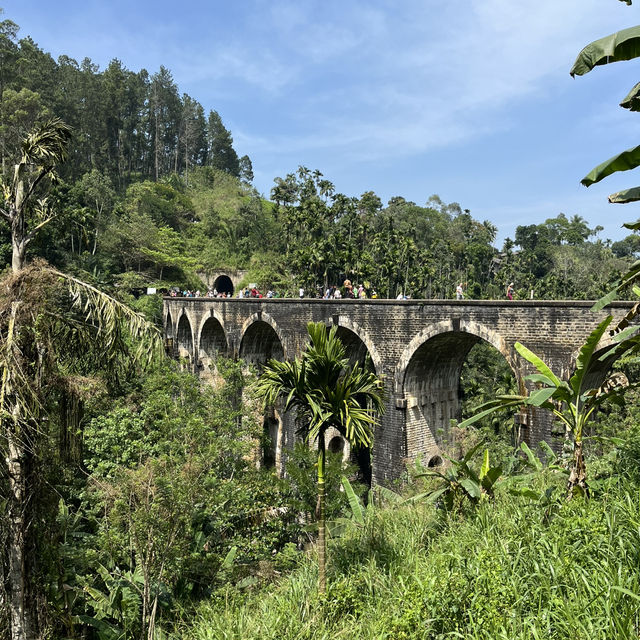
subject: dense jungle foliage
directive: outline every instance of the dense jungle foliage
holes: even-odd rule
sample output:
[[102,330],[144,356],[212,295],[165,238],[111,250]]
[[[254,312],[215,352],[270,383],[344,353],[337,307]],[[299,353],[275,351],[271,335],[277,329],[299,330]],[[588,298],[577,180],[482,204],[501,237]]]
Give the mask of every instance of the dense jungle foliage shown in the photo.
[[[16,436],[28,498],[19,519],[25,534],[26,595],[33,620],[25,638],[150,639],[171,638],[632,638],[640,629],[637,536],[640,444],[637,391],[632,388],[622,406],[606,407],[587,439],[593,499],[565,503],[566,459],[549,456],[544,463],[520,448],[512,416],[489,417],[473,430],[454,429],[448,453],[454,461],[478,447],[468,465],[501,470],[480,498],[461,491],[462,475],[444,487],[417,462],[392,488],[368,492],[338,455],[328,453],[326,516],[330,530],[328,594],[317,596],[315,549],[315,453],[301,443],[286,454],[286,476],[280,479],[260,456],[268,446],[263,413],[252,394],[253,374],[237,362],[217,360],[211,386],[159,354],[144,363],[133,359],[135,330],[115,334],[112,359],[93,347],[101,311],[109,324],[113,307],[96,292],[106,290],[156,324],[162,314],[159,296],[139,296],[146,287],[206,290],[208,274],[222,270],[246,269],[245,283],[295,296],[301,286],[311,296],[348,278],[381,297],[452,298],[459,282],[470,298],[504,298],[506,284],[515,282],[516,298],[590,298],[601,296],[640,253],[638,234],[611,244],[581,217],[550,211],[547,221],[519,227],[500,251],[494,247],[497,230],[490,222],[475,220],[469,210],[431,195],[420,205],[396,196],[385,205],[372,190],[356,197],[339,194],[320,172],[301,167],[275,180],[269,197],[254,190],[251,159],[237,154],[220,115],[180,92],[168,69],[130,71],[116,58],[102,71],[88,59],[53,58],[9,20],[0,21],[0,147],[3,181],[9,180],[26,133],[55,115],[73,128],[68,157],[49,193],[57,217],[32,240],[27,275],[5,274],[0,291],[3,371],[19,363],[21,376],[6,374],[0,394],[4,467],[0,476],[0,549],[9,549],[18,518],[12,509],[11,438]],[[461,376],[462,416],[495,394],[517,392],[515,380],[503,357],[482,343],[471,350]],[[0,561],[0,640],[9,638],[11,563],[5,551]],[[21,387],[30,392],[25,417],[11,421],[4,400],[15,405]],[[0,260],[11,263],[11,229],[0,226]],[[630,380],[638,380],[635,361],[620,363]],[[62,270],[96,286],[96,291],[62,275]],[[17,357],[10,360],[14,327]]]

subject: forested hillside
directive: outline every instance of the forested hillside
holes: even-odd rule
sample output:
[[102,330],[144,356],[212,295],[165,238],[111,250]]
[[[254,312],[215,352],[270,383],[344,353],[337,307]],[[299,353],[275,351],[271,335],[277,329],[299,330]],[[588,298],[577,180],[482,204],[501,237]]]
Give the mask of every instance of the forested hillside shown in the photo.
[[[181,93],[168,68],[132,70],[115,57],[104,70],[86,58],[79,62],[64,55],[55,60],[8,18],[0,23],[0,149],[4,174],[11,170],[24,135],[37,123],[56,115],[72,127],[73,136],[68,160],[58,168],[61,179],[55,190],[56,218],[30,247],[31,254],[105,285],[204,288],[201,278],[215,269],[248,268],[247,281],[288,296],[302,286],[312,296],[347,278],[382,297],[451,297],[460,281],[471,298],[501,298],[509,281],[515,282],[516,297],[555,298],[592,298],[600,295],[623,265],[622,259],[635,256],[639,248],[636,235],[614,244],[602,240],[583,218],[550,211],[548,220],[518,227],[514,239],[507,239],[501,251],[494,247],[497,230],[489,221],[480,222],[457,203],[447,204],[428,194],[420,205],[395,196],[385,205],[373,190],[357,196],[336,193],[333,184],[319,172],[300,167],[283,177],[275,177],[271,194],[259,194],[252,187],[252,163],[248,156],[237,157],[232,136],[213,105],[206,109],[195,98]],[[6,228],[2,231],[1,257],[7,263],[10,250]]]

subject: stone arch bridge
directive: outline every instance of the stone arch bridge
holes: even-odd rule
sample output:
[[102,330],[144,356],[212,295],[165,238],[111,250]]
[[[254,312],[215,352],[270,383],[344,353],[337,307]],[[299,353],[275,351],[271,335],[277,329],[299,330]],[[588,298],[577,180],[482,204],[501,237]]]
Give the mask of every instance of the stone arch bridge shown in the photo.
[[[502,354],[518,379],[531,372],[530,365],[519,357],[514,349],[515,342],[520,341],[540,356],[566,379],[572,373],[577,352],[587,336],[608,313],[619,319],[629,310],[631,303],[615,302],[605,311],[593,313],[589,301],[536,301],[361,300],[164,298],[164,327],[167,344],[173,355],[186,358],[195,372],[206,372],[217,354],[243,359],[258,366],[271,358],[291,358],[301,353],[307,341],[306,325],[310,320],[335,325],[351,359],[368,363],[385,381],[387,408],[376,431],[371,460],[354,459],[361,467],[365,479],[374,483],[383,483],[397,477],[406,462],[419,457],[426,463],[438,461],[441,445],[446,442],[450,419],[459,417],[459,384],[461,369],[470,349],[479,341],[486,341]],[[292,446],[295,438],[292,417],[268,416],[265,424],[274,442],[273,460],[280,467],[282,450]],[[551,420],[547,412],[516,416],[523,438],[531,444],[551,439]],[[340,438],[329,439],[329,449],[348,451]]]

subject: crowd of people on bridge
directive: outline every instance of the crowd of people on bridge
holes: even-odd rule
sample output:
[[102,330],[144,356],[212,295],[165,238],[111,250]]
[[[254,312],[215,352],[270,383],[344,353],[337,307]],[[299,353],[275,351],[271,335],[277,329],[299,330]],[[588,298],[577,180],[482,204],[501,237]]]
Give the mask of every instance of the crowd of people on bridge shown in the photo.
[[[309,296],[302,285],[298,291],[298,296],[301,300],[306,297],[329,300],[346,299],[375,299],[379,297],[375,289],[367,282],[357,285],[352,283],[349,279],[345,279],[341,287],[334,285],[329,286],[324,290],[319,288]],[[233,297],[233,291],[219,291],[214,287],[208,288],[204,295],[200,290],[183,289],[174,286],[169,293],[171,297],[186,297],[229,298]],[[263,295],[255,284],[238,289],[237,298],[281,298],[280,294],[274,290],[270,289]],[[466,299],[465,290],[467,283],[460,282],[455,289],[455,299],[460,300]],[[510,282],[506,287],[506,299],[514,300],[515,292],[514,283]],[[397,296],[396,300],[410,300],[411,296],[401,291]],[[530,296],[533,300],[533,289]]]
[[345,279],[342,288],[331,284],[322,294],[322,290],[318,291],[321,295],[316,296],[325,299],[365,299],[369,298],[374,299],[379,298],[376,290],[367,283],[359,284],[361,285],[352,284],[349,279]]
[[191,297],[198,298],[202,297],[217,298],[226,298],[232,296],[228,292],[222,291],[218,292],[215,288],[209,288],[204,296],[201,291],[188,289],[181,290],[176,287],[172,287],[169,293],[170,297]]

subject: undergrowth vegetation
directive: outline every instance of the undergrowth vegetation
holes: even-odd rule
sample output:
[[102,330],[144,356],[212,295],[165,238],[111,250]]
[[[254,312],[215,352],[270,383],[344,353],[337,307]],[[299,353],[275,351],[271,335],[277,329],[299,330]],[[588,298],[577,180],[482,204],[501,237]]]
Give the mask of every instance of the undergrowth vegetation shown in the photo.
[[425,502],[395,501],[365,511],[364,524],[354,524],[330,544],[329,587],[325,598],[316,594],[316,565],[313,557],[306,557],[294,572],[265,589],[253,591],[228,586],[217,592],[212,600],[200,608],[195,626],[192,621],[176,635],[190,640],[272,638],[285,639],[372,638],[407,639],[411,638],[546,639],[584,639],[637,638],[640,627],[640,549],[637,544],[640,522],[640,497],[636,476],[625,469],[637,466],[633,446],[626,449],[627,468],[618,457],[617,468],[602,469],[599,491],[589,500],[565,501],[562,497],[566,476],[543,468],[533,479],[534,488],[546,501],[511,495],[512,481],[503,482],[494,500],[481,501],[475,511],[447,513]]

